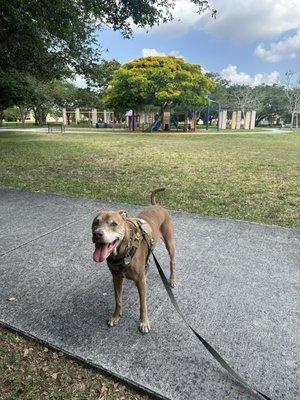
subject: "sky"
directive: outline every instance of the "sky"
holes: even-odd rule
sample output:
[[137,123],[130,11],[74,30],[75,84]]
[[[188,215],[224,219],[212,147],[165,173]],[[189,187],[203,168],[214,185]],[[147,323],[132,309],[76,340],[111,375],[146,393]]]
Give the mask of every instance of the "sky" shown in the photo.
[[217,12],[216,19],[211,17],[211,13],[207,12],[199,15],[196,6],[188,0],[177,0],[174,12],[174,21],[166,24],[162,24],[147,31],[133,26],[134,35],[132,39],[124,39],[120,33],[107,28],[98,32],[97,36],[101,45],[109,50],[103,54],[106,59],[114,58],[123,63],[142,56],[153,55],[170,55],[181,56],[188,62],[200,64],[205,71],[219,72],[223,77],[234,83],[256,86],[263,83],[270,84],[282,81],[285,72],[289,70],[300,70],[300,0],[210,0]]

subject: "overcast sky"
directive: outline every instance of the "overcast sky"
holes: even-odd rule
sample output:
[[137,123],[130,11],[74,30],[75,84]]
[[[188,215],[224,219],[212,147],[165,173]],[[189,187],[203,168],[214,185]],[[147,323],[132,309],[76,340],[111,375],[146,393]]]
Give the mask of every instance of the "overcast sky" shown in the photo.
[[123,39],[120,33],[106,29],[98,34],[100,42],[109,51],[104,58],[114,58],[123,63],[143,55],[149,55],[170,54],[184,57],[186,61],[202,65],[205,70],[219,72],[226,78],[237,83],[258,84],[275,82],[289,69],[300,70],[300,0],[211,0],[217,11],[217,19],[212,19],[210,13],[199,15],[195,6],[187,0],[179,0],[174,11],[175,21],[156,27],[147,32],[140,29],[134,29],[134,38],[130,40]]

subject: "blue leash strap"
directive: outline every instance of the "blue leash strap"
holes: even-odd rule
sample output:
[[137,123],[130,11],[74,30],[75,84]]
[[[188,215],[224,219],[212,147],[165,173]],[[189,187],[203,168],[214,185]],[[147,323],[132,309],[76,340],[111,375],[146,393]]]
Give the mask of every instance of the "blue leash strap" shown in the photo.
[[251,394],[261,398],[261,397],[267,400],[271,400],[271,398],[259,391],[250,386],[242,377],[237,374],[221,356],[200,334],[195,331],[187,321],[180,308],[179,307],[171,289],[168,281],[156,257],[152,251],[151,251],[157,268],[165,288],[172,303],[175,309],[185,323],[188,327],[204,346],[221,366],[239,383]]

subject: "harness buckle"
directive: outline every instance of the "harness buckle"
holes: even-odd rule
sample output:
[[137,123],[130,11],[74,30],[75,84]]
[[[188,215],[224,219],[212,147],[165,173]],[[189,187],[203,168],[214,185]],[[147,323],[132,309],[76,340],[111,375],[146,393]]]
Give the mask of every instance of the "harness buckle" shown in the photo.
[[123,262],[124,266],[128,266],[130,263],[132,259],[133,258],[129,255],[123,259]]

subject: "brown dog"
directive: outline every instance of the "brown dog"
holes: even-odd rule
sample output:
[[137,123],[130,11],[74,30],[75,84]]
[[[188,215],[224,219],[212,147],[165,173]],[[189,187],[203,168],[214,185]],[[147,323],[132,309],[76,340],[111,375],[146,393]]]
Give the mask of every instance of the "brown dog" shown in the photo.
[[160,237],[164,242],[170,258],[170,284],[173,288],[176,284],[175,265],[174,256],[175,256],[174,233],[172,221],[170,216],[166,209],[156,204],[155,199],[156,193],[165,189],[157,189],[151,193],[151,205],[142,210],[139,214],[137,218],[128,219],[125,211],[102,211],[94,218],[92,226],[93,240],[95,244],[95,250],[93,254],[93,260],[96,262],[101,262],[106,260],[112,274],[115,294],[115,311],[106,323],[111,327],[117,324],[122,314],[122,283],[124,277],[134,281],[138,289],[140,301],[140,319],[139,330],[143,333],[149,333],[150,327],[147,310],[147,273],[148,259],[150,255],[149,246],[153,249]]

